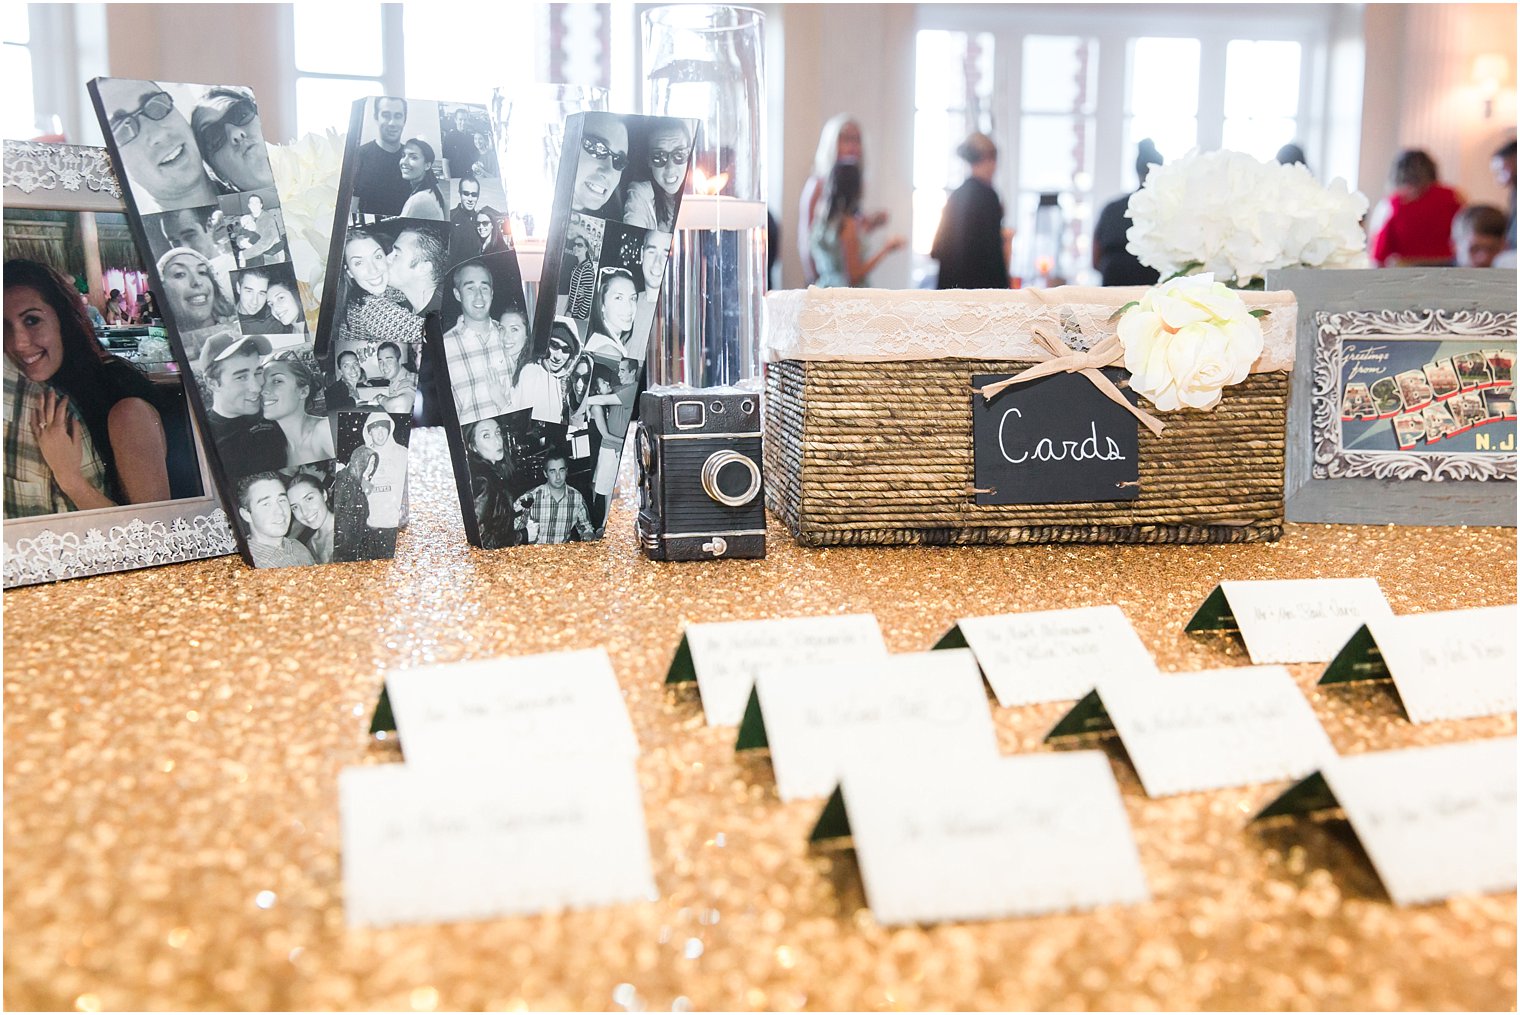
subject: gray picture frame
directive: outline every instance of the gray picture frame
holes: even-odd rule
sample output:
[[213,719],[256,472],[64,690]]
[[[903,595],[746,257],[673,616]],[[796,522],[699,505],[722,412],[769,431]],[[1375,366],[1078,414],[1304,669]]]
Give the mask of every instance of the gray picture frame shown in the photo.
[[1290,387],[1285,485],[1286,519],[1291,522],[1371,524],[1516,526],[1516,499],[1514,456],[1486,465],[1468,460],[1471,456],[1410,456],[1402,468],[1380,469],[1378,475],[1316,475],[1316,431],[1314,420],[1316,377],[1325,373],[1323,360],[1334,351],[1335,337],[1321,335],[1321,315],[1338,314],[1352,329],[1369,320],[1412,334],[1444,334],[1454,327],[1466,333],[1483,336],[1506,333],[1508,346],[1515,345],[1516,270],[1431,268],[1363,270],[1286,269],[1267,273],[1266,289],[1293,291],[1298,308],[1294,367]]
[[[213,478],[208,470],[201,435],[197,427],[194,440],[203,492],[201,496],[161,502],[4,520],[3,588],[10,588],[237,553],[227,517],[216,498]],[[3,152],[3,198],[6,207],[72,211],[125,211],[121,191],[105,149],[5,140]]]

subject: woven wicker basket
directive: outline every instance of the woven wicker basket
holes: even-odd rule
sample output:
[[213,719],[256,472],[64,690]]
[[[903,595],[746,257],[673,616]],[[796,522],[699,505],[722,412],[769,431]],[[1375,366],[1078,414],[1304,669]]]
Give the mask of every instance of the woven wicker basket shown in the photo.
[[973,373],[1016,373],[1035,359],[948,358],[893,361],[784,360],[767,366],[765,463],[768,504],[802,544],[815,546],[885,544],[965,545],[1024,543],[1209,543],[1275,540],[1281,536],[1288,371],[1261,371],[1229,389],[1215,410],[1166,413],[1162,437],[1139,428],[1140,496],[1137,500],[1070,504],[979,505],[975,503],[970,382]]

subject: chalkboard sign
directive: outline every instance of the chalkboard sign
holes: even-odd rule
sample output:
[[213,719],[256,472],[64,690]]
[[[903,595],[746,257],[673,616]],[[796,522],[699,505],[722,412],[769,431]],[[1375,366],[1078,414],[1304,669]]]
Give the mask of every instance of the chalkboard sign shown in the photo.
[[[989,400],[972,391],[976,504],[1038,504],[1132,500],[1138,497],[1138,420],[1079,374],[1062,373],[1007,387]],[[973,390],[1005,379],[1010,374],[972,375]],[[1104,370],[1117,385],[1124,378],[1123,370]],[[1135,394],[1123,387],[1124,396],[1134,402]]]

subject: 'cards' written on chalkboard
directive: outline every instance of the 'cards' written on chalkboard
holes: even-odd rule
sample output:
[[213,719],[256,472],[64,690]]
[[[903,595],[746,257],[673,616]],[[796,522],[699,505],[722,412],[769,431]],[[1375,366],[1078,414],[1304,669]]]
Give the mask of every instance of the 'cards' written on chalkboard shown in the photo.
[[[1009,374],[972,375],[973,425],[976,500],[977,504],[1060,503],[1132,500],[1139,496],[1137,419],[1097,389],[1089,379],[1078,374],[1063,373],[1012,385],[988,400],[975,392],[1006,378]],[[1122,371],[1105,371],[1116,384],[1122,384]],[[1120,388],[1133,403],[1136,397],[1126,388]]]

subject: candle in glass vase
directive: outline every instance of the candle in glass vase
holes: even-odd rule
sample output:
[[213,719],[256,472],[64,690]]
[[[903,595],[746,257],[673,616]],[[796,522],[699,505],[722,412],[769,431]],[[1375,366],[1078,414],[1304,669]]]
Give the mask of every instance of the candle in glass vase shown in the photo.
[[648,377],[653,384],[686,384],[703,387],[757,380],[760,370],[759,348],[767,263],[764,170],[762,14],[748,8],[691,4],[656,8],[645,13],[646,111],[656,115],[698,119],[700,128],[691,151],[690,192],[683,196],[661,310],[652,338]]

